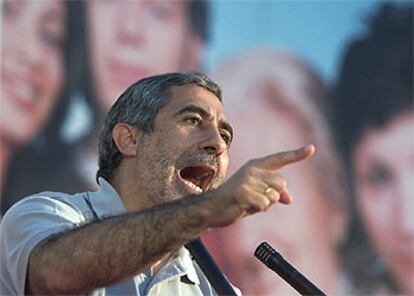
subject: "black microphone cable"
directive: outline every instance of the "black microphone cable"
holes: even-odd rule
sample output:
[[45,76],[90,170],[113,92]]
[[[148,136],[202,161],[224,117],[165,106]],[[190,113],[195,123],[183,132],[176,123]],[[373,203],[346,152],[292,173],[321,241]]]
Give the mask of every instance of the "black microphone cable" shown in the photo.
[[186,244],[185,246],[189,251],[201,269],[216,292],[220,295],[225,295],[238,296],[234,289],[219,268],[212,258],[203,244],[200,239],[196,239]]

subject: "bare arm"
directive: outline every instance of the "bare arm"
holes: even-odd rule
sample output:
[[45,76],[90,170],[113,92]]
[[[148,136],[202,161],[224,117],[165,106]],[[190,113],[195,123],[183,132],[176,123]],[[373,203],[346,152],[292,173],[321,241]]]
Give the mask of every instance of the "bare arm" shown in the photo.
[[169,252],[175,251],[188,241],[199,236],[208,229],[207,221],[198,196],[187,198],[137,213],[127,214],[103,220],[48,238],[34,249],[29,259],[28,276],[26,287],[31,294],[76,294],[86,292],[104,286],[110,285],[137,274]]
[[[170,252],[176,251],[188,241],[198,237],[212,227],[225,226],[246,215],[265,210],[276,202],[289,203],[291,198],[287,192],[287,188],[283,179],[272,173],[284,165],[304,159],[313,154],[313,147],[277,154],[251,161],[230,179],[217,189],[197,196],[191,196],[137,213],[133,213],[111,218],[83,226],[77,229],[48,238],[34,249],[29,260],[26,284],[26,292],[33,294],[79,294],[116,283],[137,274]],[[263,191],[268,185],[276,191],[269,195]]]

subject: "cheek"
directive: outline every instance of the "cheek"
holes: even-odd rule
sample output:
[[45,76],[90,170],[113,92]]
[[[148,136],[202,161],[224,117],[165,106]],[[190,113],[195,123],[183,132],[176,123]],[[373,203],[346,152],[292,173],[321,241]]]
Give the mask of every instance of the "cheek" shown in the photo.
[[[21,39],[21,32],[18,31],[22,29],[20,27],[18,24],[20,20],[11,21],[7,19],[7,17],[0,11],[1,15],[0,17],[2,29],[1,41],[2,56],[4,53],[4,51],[10,50],[14,53],[20,44],[21,45],[22,40]],[[0,9],[2,9],[2,6],[0,1]]]
[[89,58],[94,82],[93,84],[98,86],[96,89],[98,97],[100,98],[109,92],[112,96],[112,92],[108,91],[107,86],[110,85],[110,81],[107,77],[107,73],[110,73],[108,58],[111,53],[115,51],[116,41],[116,36],[114,32],[115,24],[114,25],[115,16],[111,14],[106,7],[95,7],[90,3],[88,17],[88,30],[89,36],[88,40],[89,48]]
[[[180,61],[184,60],[185,48],[190,45],[185,41],[185,30],[182,28],[174,30],[163,28],[164,29],[155,30],[151,38],[148,38],[148,47],[145,54],[153,66],[153,73],[162,72],[179,71],[184,70]],[[165,45],[168,45],[167,55],[165,51]]]
[[109,53],[113,50],[116,43],[115,35],[113,30],[114,26],[114,17],[107,13],[100,10],[95,9],[95,10],[92,9],[88,20],[89,46],[90,50],[89,54],[91,58],[97,66],[103,65],[105,63],[99,63],[99,61],[103,61]]
[[[7,38],[3,37],[1,47],[1,53],[2,61],[5,61],[12,59],[16,59],[16,51],[14,47],[9,43],[7,42]],[[5,34],[3,35],[7,35],[9,34]],[[5,62],[1,62],[3,63]]]
[[376,192],[374,195],[371,190],[363,186],[357,190],[358,198],[357,202],[358,204],[360,213],[371,238],[375,241],[375,245],[380,246],[384,246],[389,244],[390,236],[394,234],[393,227],[393,222],[395,219],[395,206],[392,199],[388,194],[381,194],[381,192]]
[[52,54],[48,57],[47,69],[48,77],[47,81],[45,81],[46,88],[48,89],[48,93],[56,95],[62,87],[64,79],[64,71],[65,71],[64,67],[64,63],[62,54],[59,52],[54,52],[56,53]]
[[221,177],[222,182],[224,180],[228,170],[229,166],[229,159],[228,152],[224,152],[220,157],[221,169]]
[[2,92],[0,113],[1,115],[1,124],[0,122],[2,136],[6,137],[16,144],[23,144],[27,142],[41,130],[49,117],[52,109],[58,99],[58,96],[62,88],[63,82],[63,67],[60,53],[48,51],[48,58],[41,71],[39,71],[37,85],[39,93],[37,94],[38,100],[35,106],[28,111],[23,109],[10,98],[7,93]]
[[56,53],[50,56],[46,65],[46,74],[43,80],[43,98],[39,106],[39,110],[38,119],[41,121],[45,120],[48,116],[52,108],[56,103],[59,98],[58,97],[63,87],[64,73],[64,68],[62,58],[60,54]]

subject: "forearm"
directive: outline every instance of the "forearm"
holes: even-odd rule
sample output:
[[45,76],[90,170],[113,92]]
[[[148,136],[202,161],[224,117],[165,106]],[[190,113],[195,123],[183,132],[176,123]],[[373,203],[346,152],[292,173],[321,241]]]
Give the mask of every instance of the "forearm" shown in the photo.
[[165,254],[177,250],[188,241],[199,236],[208,229],[209,224],[206,218],[209,214],[201,196],[195,196],[172,202],[152,209],[111,218],[87,225],[69,232],[57,235],[45,241],[35,248],[31,256],[29,265],[27,286],[30,292],[37,294],[76,294],[92,290],[96,288],[113,284],[136,274],[161,258]]
[[[29,260],[27,286],[27,292],[34,294],[79,294],[116,283],[136,274],[168,253],[176,250],[189,241],[201,235],[211,227],[220,227],[228,225],[241,217],[266,210],[276,202],[291,203],[291,198],[287,191],[286,182],[273,172],[285,165],[305,159],[314,153],[313,145],[301,149],[279,153],[250,161],[220,187],[197,196],[186,197],[139,213],[123,215],[88,225],[46,240],[35,247]],[[268,194],[267,188],[273,188],[273,194]]]

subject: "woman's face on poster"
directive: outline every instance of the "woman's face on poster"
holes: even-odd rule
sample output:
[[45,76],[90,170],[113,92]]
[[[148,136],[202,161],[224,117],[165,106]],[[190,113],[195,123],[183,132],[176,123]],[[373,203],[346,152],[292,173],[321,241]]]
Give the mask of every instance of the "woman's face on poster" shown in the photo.
[[[264,213],[241,219],[236,225],[231,226],[228,239],[231,243],[230,251],[234,257],[233,263],[234,273],[241,288],[245,293],[259,295],[284,295],[297,294],[294,290],[274,273],[253,257],[253,252],[262,241],[267,241],[289,261],[322,289],[326,291],[333,289],[337,277],[336,268],[335,239],[334,232],[335,227],[340,227],[336,223],[335,212],[330,212],[329,199],[321,188],[320,181],[314,171],[310,159],[306,161],[287,166],[277,173],[281,175],[287,180],[289,191],[294,198],[293,203],[287,207],[277,204]],[[234,150],[230,151],[230,170],[233,172],[249,159],[289,149],[294,149],[308,144],[306,138],[306,128],[301,121],[291,113],[277,110],[277,107],[262,103],[256,96],[257,102],[245,107],[243,112],[230,118],[236,130],[236,136],[233,145]],[[318,153],[318,144],[315,151]]]
[[41,1],[2,1],[2,26],[1,77],[2,81],[1,96],[1,132],[2,140],[15,144],[20,144],[28,141],[44,126],[63,84],[63,46],[65,35],[65,10],[63,1],[43,0]]
[[95,98],[103,111],[107,112],[112,104],[127,87],[136,81],[144,77],[165,72],[171,72],[193,70],[198,68],[201,43],[200,39],[191,32],[187,17],[187,1],[144,0],[138,1],[133,0],[123,1],[107,0],[109,1],[88,1],[88,17],[89,49]]
[[383,127],[365,129],[363,133],[361,139],[356,146],[353,156],[354,170],[354,181],[359,209],[373,244],[378,253],[383,258],[400,287],[406,292],[414,293],[414,152],[413,139],[414,115],[412,110],[399,114]]

